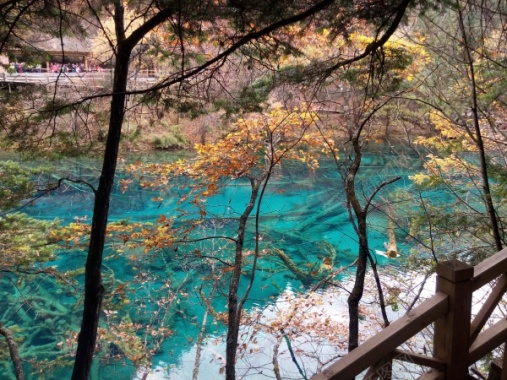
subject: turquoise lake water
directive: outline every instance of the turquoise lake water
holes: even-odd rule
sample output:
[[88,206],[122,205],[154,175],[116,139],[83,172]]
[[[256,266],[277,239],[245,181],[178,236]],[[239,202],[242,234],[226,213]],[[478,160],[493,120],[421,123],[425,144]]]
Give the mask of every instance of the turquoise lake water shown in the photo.
[[[205,308],[200,292],[219,313],[225,311],[225,301],[228,288],[227,274],[220,261],[202,258],[213,256],[225,261],[230,257],[232,246],[223,239],[215,239],[189,244],[180,244],[165,250],[142,252],[141,248],[129,249],[117,242],[108,246],[103,267],[106,298],[102,319],[133,324],[139,337],[152,346],[158,342],[157,332],[163,326],[172,332],[157,348],[151,363],[164,363],[164,370],[169,374],[171,366],[178,366],[181,355],[195,343],[200,331]],[[284,164],[272,178],[261,207],[260,230],[261,235],[260,250],[268,250],[281,249],[301,268],[307,270],[318,267],[330,248],[336,250],[335,269],[349,264],[354,260],[357,247],[355,234],[350,222],[340,176],[333,162],[324,160],[316,173],[309,173],[304,165],[296,163]],[[70,331],[78,331],[81,316],[80,299],[81,287],[74,288],[50,278],[33,278],[16,283],[14,277],[0,277],[0,285],[4,296],[0,298],[0,320],[8,326],[25,329],[19,351],[33,353],[37,360],[65,358],[42,373],[27,375],[29,379],[50,379],[69,378],[71,357],[58,351],[66,347],[62,342]],[[158,194],[142,189],[135,182],[125,194],[115,191],[111,203],[110,220],[125,220],[129,222],[153,222],[163,215],[170,217],[177,214],[180,208],[191,213],[175,223],[182,226],[194,216],[192,209],[177,203],[184,190],[173,189],[165,194],[162,201],[152,201]],[[234,237],[237,218],[244,208],[249,196],[249,184],[244,181],[228,181],[221,193],[206,201],[207,217],[191,236],[196,237],[224,235]],[[385,196],[398,187],[410,187],[409,175],[419,168],[419,160],[406,152],[402,159],[385,145],[380,152],[365,155],[358,182],[358,194],[367,194],[382,181],[400,175],[401,179],[383,190],[380,195]],[[91,218],[93,197],[89,187],[73,185],[43,197],[24,211],[34,217],[49,220],[59,218],[64,225],[82,218],[86,224]],[[303,285],[274,254],[261,257],[247,308],[272,302],[287,286],[304,292]],[[135,376],[136,370],[131,361],[124,358],[118,359],[122,350],[118,343],[103,344],[92,372],[92,379],[129,379]],[[67,161],[60,163],[58,175],[69,174],[96,184],[98,172],[94,160]],[[369,216],[371,249],[382,249],[387,239],[387,219],[382,212],[374,210]],[[58,259],[50,264],[62,271],[78,270],[84,266],[86,251],[82,249],[65,250],[59,253]],[[224,326],[209,317],[206,329],[206,335],[217,337],[224,333]],[[246,249],[254,248],[252,217],[246,242]],[[241,290],[244,291],[250,265],[247,261]],[[400,234],[398,243],[402,250],[409,250]],[[379,264],[394,265],[393,261],[379,257]],[[27,363],[27,372],[40,369]],[[9,366],[4,362],[0,372]],[[167,159],[157,155],[156,160]],[[6,378],[13,376],[6,372]]]

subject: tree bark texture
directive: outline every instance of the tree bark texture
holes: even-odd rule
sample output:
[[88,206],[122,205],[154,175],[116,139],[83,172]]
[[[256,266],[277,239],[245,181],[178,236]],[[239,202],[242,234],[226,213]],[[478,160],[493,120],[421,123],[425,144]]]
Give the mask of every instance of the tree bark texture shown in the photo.
[[14,365],[15,373],[17,380],[23,380],[25,379],[21,361],[20,357],[18,352],[17,345],[10,331],[0,322],[0,335],[4,336],[7,341],[8,346],[11,359]]
[[[345,188],[351,221],[354,225],[355,230],[359,240],[358,256],[354,286],[348,298],[349,314],[349,352],[357,347],[359,343],[359,303],[363,295],[368,253],[369,247],[368,248],[366,217],[366,213],[361,206],[356,194],[355,187],[355,178],[360,166],[362,158],[362,151],[359,142],[360,131],[352,141],[354,149],[354,157],[349,167],[347,175],[345,179]],[[355,224],[353,220],[352,211],[355,217]]]
[[109,126],[102,168],[98,187],[95,194],[95,198],[89,247],[85,269],[85,285],[84,308],[72,378],[74,380],[86,380],[89,376],[96,343],[98,323],[104,292],[101,269],[102,265],[110,200],[117,163],[123,120],[125,113],[125,103],[129,63],[131,50],[130,46],[121,43],[124,41],[123,14],[123,6],[118,3],[115,7],[115,20],[118,42],[114,75],[113,92],[111,102]]
[[259,184],[253,179],[251,179],[251,186],[252,190],[249,202],[246,207],[239,220],[238,235],[236,242],[236,246],[234,264],[234,268],[229,289],[228,302],[228,327],[226,345],[226,380],[236,380],[235,368],[239,331],[241,319],[242,308],[238,306],[238,292],[242,267],[244,240],[246,231],[246,227],[249,216],[255,205],[257,198],[259,188]]

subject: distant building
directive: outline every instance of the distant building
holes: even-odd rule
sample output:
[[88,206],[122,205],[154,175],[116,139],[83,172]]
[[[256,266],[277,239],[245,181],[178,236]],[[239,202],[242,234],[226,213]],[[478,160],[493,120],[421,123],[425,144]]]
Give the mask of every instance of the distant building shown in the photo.
[[8,58],[4,57],[0,57],[0,62],[2,65],[17,64],[23,63],[31,67],[37,67],[44,71],[51,72],[51,66],[55,64],[61,65],[68,64],[79,64],[84,70],[89,71],[92,61],[91,45],[88,40],[74,37],[67,37],[59,38],[40,35],[33,35],[25,39],[29,42],[22,47],[8,49]]

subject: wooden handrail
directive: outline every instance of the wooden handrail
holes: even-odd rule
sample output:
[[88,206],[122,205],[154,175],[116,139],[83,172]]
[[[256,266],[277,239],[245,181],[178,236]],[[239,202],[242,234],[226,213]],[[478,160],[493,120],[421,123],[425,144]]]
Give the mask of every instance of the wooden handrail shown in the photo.
[[473,290],[477,290],[502,274],[507,272],[507,248],[506,248],[478,264],[474,267]]
[[[504,249],[476,266],[472,267],[457,260],[452,260],[437,264],[437,283],[436,294],[377,334],[348,354],[321,372],[314,375],[311,380],[346,380],[351,379],[370,367],[369,373],[373,373],[379,364],[394,359],[407,361],[435,369],[422,375],[420,379],[428,380],[445,379],[450,380],[467,378],[468,367],[507,341],[507,319],[502,319],[492,326],[481,332],[497,305],[507,290],[507,249]],[[397,348],[432,322],[435,322],[433,356],[419,354],[402,351]],[[471,321],[471,306],[472,292],[500,277],[473,321]],[[502,379],[507,379],[507,367],[502,374]],[[507,355],[503,361],[507,366]]]
[[[62,72],[58,73],[50,72],[33,72],[11,73],[2,73],[1,80],[5,83],[19,84],[60,85],[71,85],[75,87],[88,87],[93,82],[100,86],[112,80],[112,70],[101,70],[99,71],[75,72]],[[151,70],[138,70],[131,73],[129,79],[129,87],[135,89],[147,88],[157,83],[160,78],[168,75],[167,71]]]
[[502,344],[507,341],[507,319],[501,319],[501,320],[481,333],[473,344],[470,348],[469,356],[468,360],[470,365],[474,363]]
[[322,380],[326,379],[330,380],[347,379],[353,377],[384,357],[385,355],[393,350],[448,311],[448,296],[443,293],[437,293],[407,314],[394,322],[386,328],[362,344],[343,358],[320,373],[312,377],[312,380]]
[[475,318],[472,322],[471,327],[471,341],[473,342],[477,337],[498,304],[507,290],[507,276],[504,272],[500,278],[488,297],[483,306]]

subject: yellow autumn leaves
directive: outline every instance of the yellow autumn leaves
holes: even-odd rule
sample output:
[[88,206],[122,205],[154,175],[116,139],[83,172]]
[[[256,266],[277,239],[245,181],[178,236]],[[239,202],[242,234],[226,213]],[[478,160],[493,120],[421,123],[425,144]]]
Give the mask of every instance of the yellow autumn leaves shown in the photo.
[[218,191],[221,181],[225,178],[234,179],[256,177],[262,177],[266,172],[286,159],[298,160],[307,164],[311,171],[317,168],[319,155],[334,146],[331,138],[319,130],[316,123],[318,119],[317,114],[304,105],[300,108],[285,110],[279,105],[275,105],[267,115],[258,115],[245,119],[240,119],[231,126],[231,132],[215,143],[195,145],[195,159],[166,164],[144,164],[138,163],[128,166],[128,170],[135,173],[140,178],[142,187],[159,188],[170,185],[171,177],[184,176],[199,179],[199,195],[203,197],[211,196]]
[[[368,36],[368,30],[364,29],[364,33],[356,32],[351,33],[347,38],[341,37],[332,37],[330,32],[327,28],[319,29],[312,27],[304,29],[294,24],[285,30],[285,36],[298,52],[280,56],[277,64],[281,67],[295,65],[306,65],[316,61],[324,62],[339,59],[348,59],[361,53],[374,41],[373,37]],[[402,77],[409,82],[414,80],[415,76],[423,70],[425,65],[431,61],[430,55],[422,45],[424,38],[416,36],[410,41],[402,37],[394,36],[383,45],[383,54],[386,61],[397,61],[402,54],[406,59],[410,59],[410,64],[398,68],[394,67],[390,68],[390,74]]]
[[[416,185],[420,186],[429,187],[437,185],[447,181],[452,181],[455,185],[458,184],[465,189],[473,186],[473,182],[469,179],[480,176],[480,172],[477,164],[465,158],[462,153],[477,152],[477,147],[472,137],[463,127],[458,124],[453,122],[441,112],[435,111],[429,111],[428,116],[430,121],[438,133],[428,137],[419,137],[415,139],[415,143],[421,146],[429,149],[433,152],[449,152],[445,154],[431,153],[426,155],[426,160],[424,163],[424,172],[418,173],[409,177]],[[486,147],[495,144],[486,139],[484,143]]]

